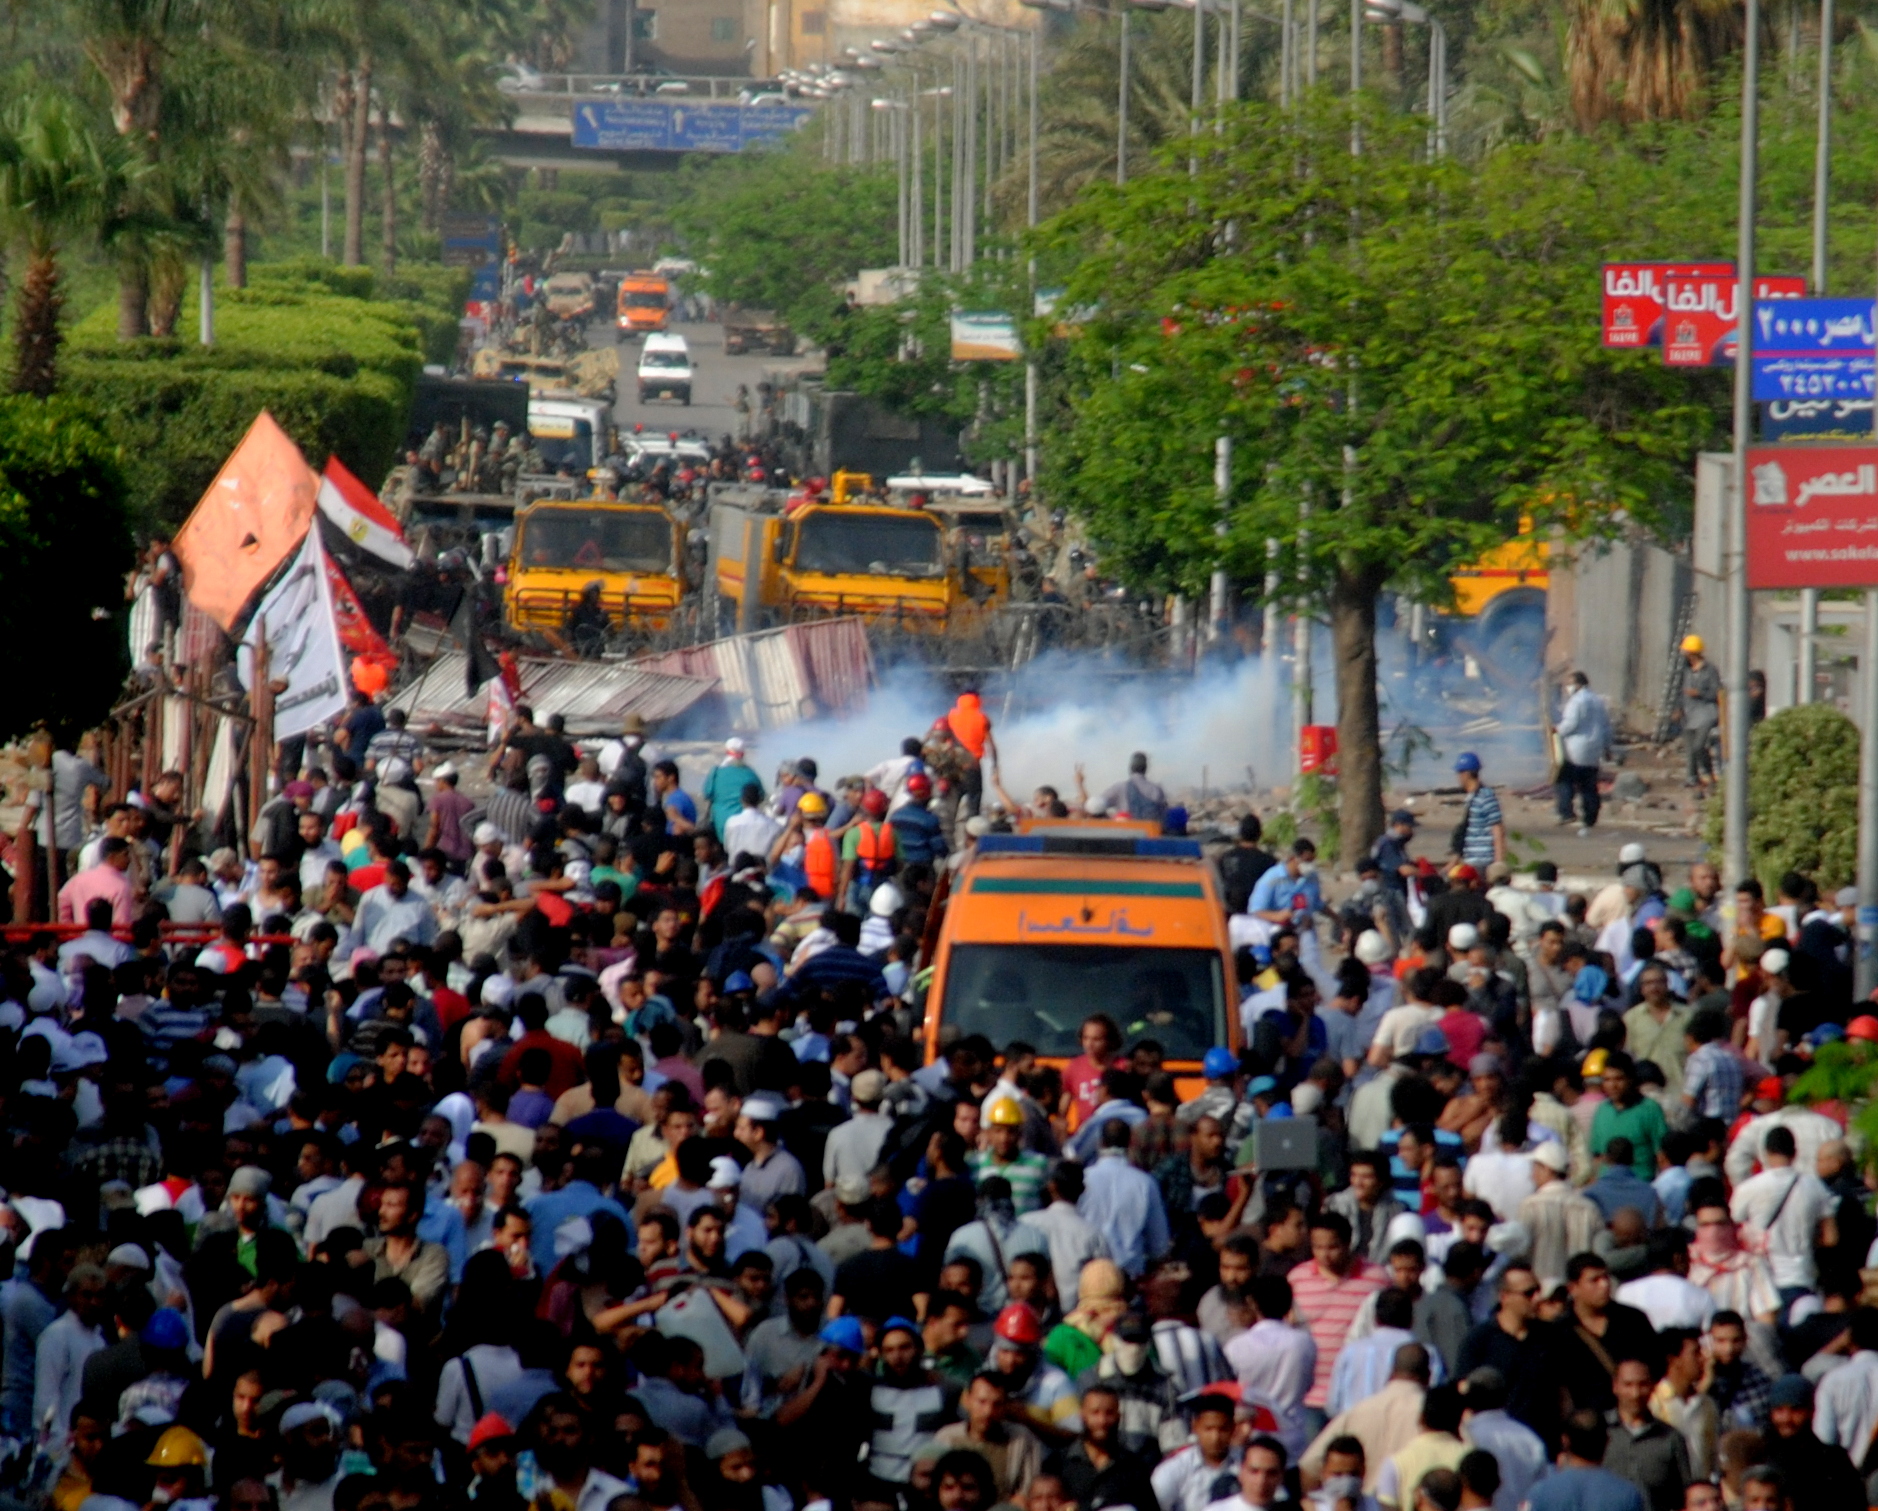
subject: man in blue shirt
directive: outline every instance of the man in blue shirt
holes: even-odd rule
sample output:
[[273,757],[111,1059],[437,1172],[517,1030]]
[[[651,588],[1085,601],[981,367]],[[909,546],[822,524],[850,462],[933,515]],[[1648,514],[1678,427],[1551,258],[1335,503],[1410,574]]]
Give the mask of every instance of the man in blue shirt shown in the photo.
[[1264,874],[1255,885],[1247,905],[1248,913],[1269,923],[1280,925],[1293,923],[1298,912],[1316,913],[1324,907],[1316,871],[1316,847],[1310,839],[1300,838],[1292,846],[1291,854]]
[[892,811],[889,820],[900,857],[905,864],[923,863],[936,866],[945,859],[948,849],[941,820],[929,809],[932,792],[931,778],[922,772],[916,772],[907,777],[905,785],[906,801]]
[[1527,1511],[1646,1511],[1646,1501],[1639,1487],[1601,1467],[1608,1435],[1604,1418],[1593,1410],[1574,1411],[1564,1425],[1561,1450],[1557,1459],[1558,1471],[1534,1486],[1527,1501]]
[[602,1192],[618,1176],[623,1160],[623,1151],[599,1141],[574,1144],[569,1157],[575,1174],[565,1187],[536,1198],[527,1208],[532,1224],[531,1248],[536,1267],[545,1273],[554,1265],[554,1233],[560,1224],[574,1217],[590,1218],[598,1211],[614,1216],[625,1226],[628,1246],[636,1242],[632,1220],[625,1207]]

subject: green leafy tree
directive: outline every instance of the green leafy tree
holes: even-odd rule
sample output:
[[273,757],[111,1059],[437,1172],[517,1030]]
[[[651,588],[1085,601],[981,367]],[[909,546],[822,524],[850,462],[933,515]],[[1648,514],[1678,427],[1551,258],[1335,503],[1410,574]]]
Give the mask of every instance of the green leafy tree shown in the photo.
[[864,268],[890,266],[896,257],[897,180],[890,169],[853,170],[829,165],[805,150],[743,152],[714,162],[697,174],[673,219],[684,247],[708,270],[710,293],[724,303],[779,311],[800,329],[813,330],[845,302],[841,286]]
[[[14,396],[0,399],[0,637],[16,651],[9,658],[9,692],[0,721],[0,738],[12,739],[42,721],[63,738],[95,724],[108,712],[121,685],[126,662],[123,623],[123,580],[134,559],[117,451],[91,423],[85,411],[67,400]],[[34,645],[56,653],[30,653]]]
[[[1069,271],[1065,303],[1082,321],[1056,399],[1046,479],[1053,497],[1086,516],[1108,562],[1133,583],[1198,595],[1216,563],[1256,595],[1269,569],[1327,610],[1336,650],[1343,862],[1351,865],[1382,829],[1382,767],[1374,635],[1377,595],[1392,587],[1438,603],[1451,569],[1513,534],[1524,517],[1574,534],[1666,520],[1686,504],[1691,453],[1715,436],[1720,389],[1598,346],[1596,264],[1610,250],[1649,238],[1638,203],[1669,219],[1692,188],[1641,182],[1646,166],[1600,142],[1505,148],[1477,168],[1425,159],[1425,125],[1360,104],[1363,156],[1351,157],[1349,104],[1318,97],[1289,117],[1265,106],[1242,107],[1193,179],[1174,161],[1127,187],[1092,193],[1048,228],[1039,250]],[[1236,443],[1224,539],[1212,474],[1215,439],[1225,433]]]

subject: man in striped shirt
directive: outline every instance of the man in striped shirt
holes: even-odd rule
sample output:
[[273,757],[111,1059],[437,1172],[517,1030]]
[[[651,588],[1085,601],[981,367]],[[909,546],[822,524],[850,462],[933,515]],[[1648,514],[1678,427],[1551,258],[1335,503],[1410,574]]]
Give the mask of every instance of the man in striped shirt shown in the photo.
[[1336,1361],[1352,1322],[1366,1299],[1388,1285],[1383,1269],[1354,1255],[1349,1220],[1336,1212],[1323,1211],[1310,1224],[1311,1259],[1293,1269],[1287,1278],[1293,1291],[1294,1316],[1307,1327],[1317,1348],[1312,1384],[1304,1399],[1310,1434],[1315,1435],[1329,1418],[1327,1408]]
[[1025,1120],[1023,1109],[1016,1099],[1006,1097],[991,1102],[985,1116],[987,1148],[972,1153],[967,1159],[975,1184],[982,1186],[987,1177],[998,1176],[1009,1182],[1016,1213],[1020,1216],[1039,1209],[1043,1204],[1043,1191],[1050,1163],[1040,1154],[1022,1149]]
[[185,1041],[199,1039],[206,1035],[212,1019],[203,1002],[199,971],[193,964],[177,963],[169,969],[165,995],[149,1003],[137,1019],[137,1025],[148,1040],[151,1061],[165,1068],[176,1045]]
[[1481,763],[1477,754],[1467,750],[1457,757],[1454,765],[1465,799],[1459,860],[1484,872],[1487,866],[1506,859],[1506,831],[1503,812],[1497,796],[1481,779]]

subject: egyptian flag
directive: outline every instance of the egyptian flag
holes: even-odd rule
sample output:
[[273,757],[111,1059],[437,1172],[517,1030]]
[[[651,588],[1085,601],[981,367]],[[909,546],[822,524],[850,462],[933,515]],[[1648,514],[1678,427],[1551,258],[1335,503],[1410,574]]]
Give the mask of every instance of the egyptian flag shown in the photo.
[[356,546],[400,570],[413,566],[414,558],[397,521],[377,498],[333,455],[327,461],[318,492],[318,506],[322,514]]

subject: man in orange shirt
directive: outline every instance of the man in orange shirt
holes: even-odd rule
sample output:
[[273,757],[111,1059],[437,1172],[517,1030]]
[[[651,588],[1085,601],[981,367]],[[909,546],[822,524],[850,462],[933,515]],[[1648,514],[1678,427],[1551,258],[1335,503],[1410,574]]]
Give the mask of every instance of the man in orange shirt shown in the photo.
[[993,765],[998,760],[989,717],[984,713],[979,693],[972,689],[961,693],[943,721],[953,737],[971,759],[963,781],[957,817],[961,822],[978,814],[982,807],[984,786],[983,765],[988,752]]

